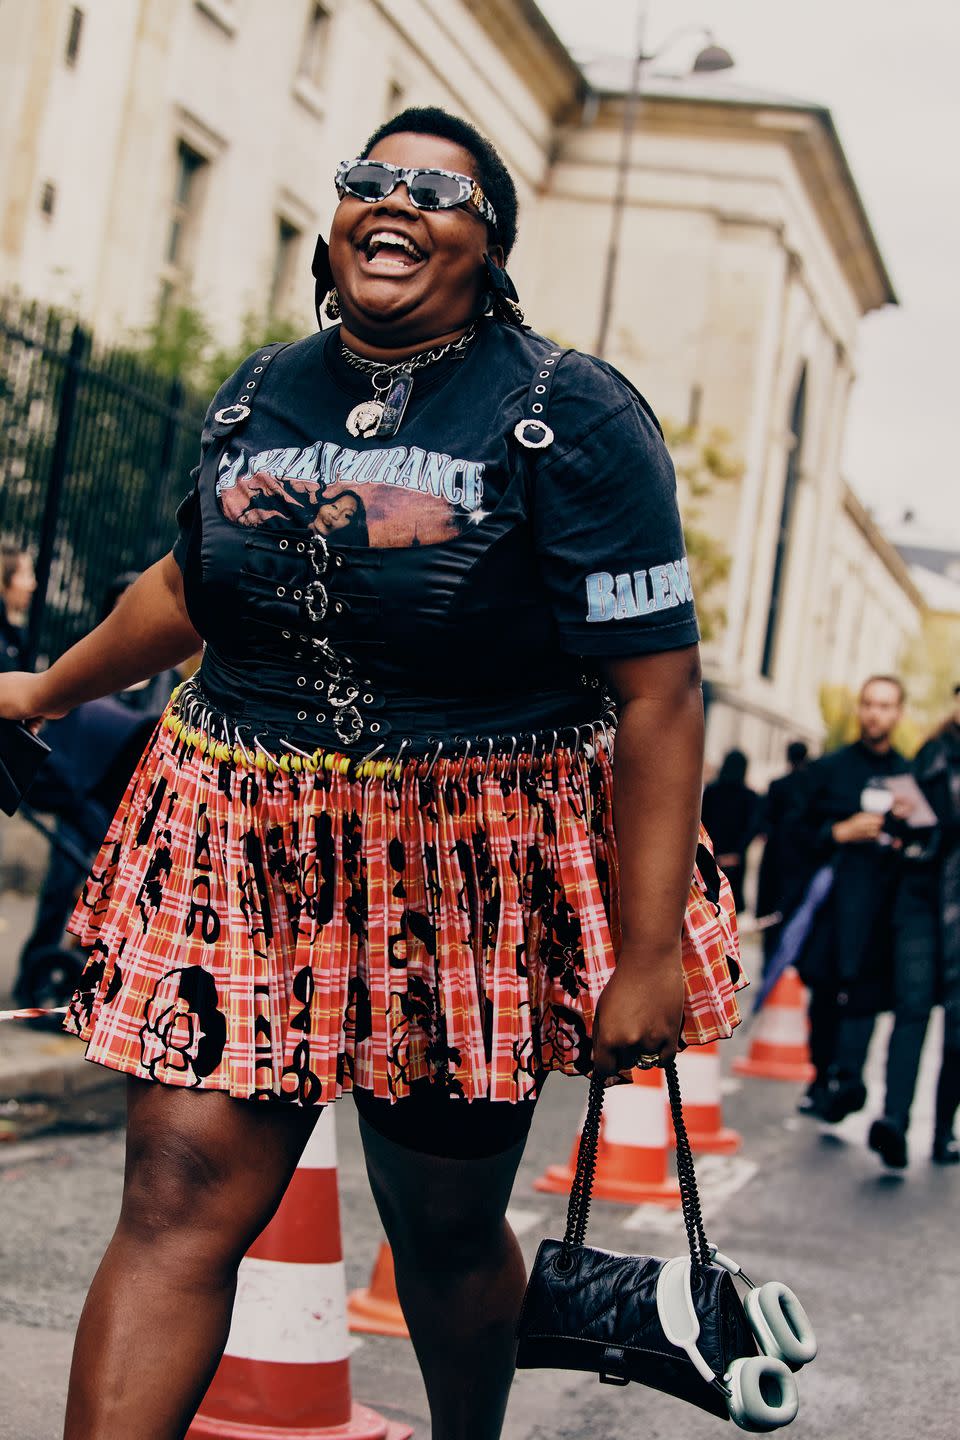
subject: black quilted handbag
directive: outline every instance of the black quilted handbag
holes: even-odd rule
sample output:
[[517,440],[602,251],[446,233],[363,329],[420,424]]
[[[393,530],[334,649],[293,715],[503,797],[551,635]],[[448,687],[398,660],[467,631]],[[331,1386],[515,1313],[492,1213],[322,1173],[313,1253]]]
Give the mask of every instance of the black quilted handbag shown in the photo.
[[[657,1281],[666,1260],[599,1250],[584,1245],[597,1154],[604,1089],[602,1078],[593,1077],[569,1202],[564,1240],[545,1239],[541,1244],[529,1280],[518,1323],[517,1366],[531,1368],[563,1368],[597,1373],[602,1382],[621,1385],[634,1381],[683,1399],[723,1419],[730,1418],[723,1387],[706,1382],[686,1354],[666,1340],[659,1318],[656,1295]],[[677,1165],[683,1213],[691,1257],[691,1291],[701,1330],[696,1346],[716,1376],[723,1377],[734,1359],[758,1354],[757,1345],[730,1273],[713,1263],[703,1226],[694,1168],[682,1113],[676,1066],[670,1061],[665,1070],[677,1145]]]

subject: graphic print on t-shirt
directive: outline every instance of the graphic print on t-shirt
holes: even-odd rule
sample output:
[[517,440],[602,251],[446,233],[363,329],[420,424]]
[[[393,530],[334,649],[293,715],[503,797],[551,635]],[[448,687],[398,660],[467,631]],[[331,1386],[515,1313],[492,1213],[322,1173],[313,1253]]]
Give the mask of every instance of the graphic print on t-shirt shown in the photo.
[[489,512],[483,508],[483,463],[400,445],[374,450],[357,450],[331,442],[318,441],[308,446],[277,448],[254,453],[227,447],[219,463],[216,490],[221,513],[231,522],[248,527],[286,528],[298,525],[317,532],[336,545],[406,548],[456,539],[468,526],[479,524]]

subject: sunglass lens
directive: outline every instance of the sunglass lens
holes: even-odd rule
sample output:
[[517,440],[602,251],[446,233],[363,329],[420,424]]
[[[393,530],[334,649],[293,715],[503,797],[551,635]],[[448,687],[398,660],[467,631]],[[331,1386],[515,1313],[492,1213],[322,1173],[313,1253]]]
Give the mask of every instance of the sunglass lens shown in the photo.
[[460,202],[462,198],[460,182],[454,178],[433,172],[426,172],[416,176],[409,188],[410,198],[417,207],[428,210],[452,207]]
[[361,199],[372,201],[382,198],[389,194],[395,182],[395,175],[383,166],[375,163],[361,163],[351,167],[343,177],[343,184],[350,193]]

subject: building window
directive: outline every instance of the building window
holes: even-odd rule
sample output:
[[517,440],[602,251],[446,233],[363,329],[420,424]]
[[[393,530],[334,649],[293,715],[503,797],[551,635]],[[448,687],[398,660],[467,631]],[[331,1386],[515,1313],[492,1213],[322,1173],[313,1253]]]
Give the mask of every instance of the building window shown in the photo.
[[282,216],[277,221],[274,261],[268,305],[268,313],[272,316],[280,315],[289,310],[297,268],[302,232]]
[[327,5],[320,3],[311,3],[301,53],[298,75],[316,89],[320,89],[322,85],[329,39],[331,16]]
[[792,442],[786,470],[777,538],[766,631],[764,641],[760,674],[766,678],[773,678],[778,633],[782,615],[788,552],[798,490],[805,414],[806,372],[805,366],[797,383],[792,407],[790,426]]
[[65,64],[72,69],[78,61],[84,19],[84,11],[80,8],[74,5],[71,9],[64,58]]
[[196,229],[206,171],[210,168],[207,159],[181,140],[177,149],[177,166],[173,208],[165,259],[170,264],[181,269],[189,260],[192,241]]
[[41,213],[48,217],[52,217],[55,211],[56,199],[56,185],[52,182],[48,181],[43,183],[40,196],[40,207]]

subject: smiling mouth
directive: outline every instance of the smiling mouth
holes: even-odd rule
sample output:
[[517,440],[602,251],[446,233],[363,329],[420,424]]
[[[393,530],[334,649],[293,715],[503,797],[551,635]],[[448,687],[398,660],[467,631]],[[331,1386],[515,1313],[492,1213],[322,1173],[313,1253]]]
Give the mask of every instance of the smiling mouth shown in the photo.
[[359,252],[371,268],[386,273],[399,273],[415,268],[424,262],[427,257],[410,238],[397,232],[381,230],[370,233],[359,248]]

